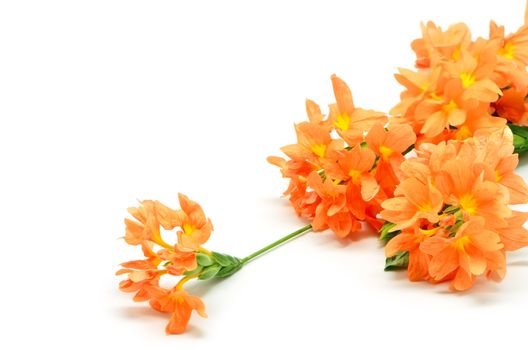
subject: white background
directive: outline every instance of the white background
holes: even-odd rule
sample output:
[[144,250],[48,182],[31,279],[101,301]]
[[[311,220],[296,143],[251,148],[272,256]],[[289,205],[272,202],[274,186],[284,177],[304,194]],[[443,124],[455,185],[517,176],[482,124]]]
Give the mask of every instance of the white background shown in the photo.
[[[219,283],[201,282],[188,287],[205,300],[209,319],[191,318],[188,334],[180,336],[164,336],[167,318],[117,290],[118,278],[113,275],[120,262],[141,257],[139,251],[116,239],[124,234],[126,207],[136,205],[136,199],[157,199],[176,207],[178,191],[200,202],[216,228],[206,247],[242,257],[304,224],[280,196],[286,185],[278,170],[265,162],[265,156],[278,153],[281,146],[295,141],[292,123],[304,120],[304,99],[309,96],[324,107],[333,100],[329,76],[335,72],[349,83],[358,106],[386,111],[398,101],[400,89],[392,76],[398,66],[413,67],[410,42],[420,34],[419,23],[431,19],[443,26],[465,20],[477,35],[486,35],[491,17],[513,32],[523,23],[524,1],[429,1],[286,1],[89,1],[2,1],[0,5],[0,204],[1,222],[0,347],[4,349],[113,347],[126,349],[227,348],[303,347],[348,348],[458,348],[482,345],[513,349],[526,348],[528,273],[528,249],[509,255],[508,275],[501,284],[482,281],[470,293],[448,294],[447,286],[408,282],[404,273],[385,273],[383,251],[374,235],[361,235],[355,240],[340,243],[331,233],[309,234],[251,263],[235,276]],[[528,164],[518,170],[528,176]]]

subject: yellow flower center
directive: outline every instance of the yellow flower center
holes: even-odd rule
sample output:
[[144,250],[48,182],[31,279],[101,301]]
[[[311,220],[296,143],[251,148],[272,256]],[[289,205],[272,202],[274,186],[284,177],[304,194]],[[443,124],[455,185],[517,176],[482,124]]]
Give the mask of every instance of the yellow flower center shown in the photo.
[[455,135],[456,139],[461,140],[463,140],[472,136],[472,134],[468,127],[464,125],[459,128]]
[[185,234],[190,235],[196,230],[196,226],[188,223],[185,223],[182,228]]
[[443,98],[443,97],[438,95],[435,93],[431,93],[430,96],[433,100],[437,101],[441,101]]
[[464,236],[455,240],[452,244],[452,245],[457,251],[461,252],[465,252],[465,249],[468,244],[472,242],[468,236]]
[[508,59],[513,59],[514,57],[515,46],[511,43],[506,43],[506,45],[498,51],[498,53],[499,55]]
[[356,184],[358,183],[361,177],[361,172],[357,170],[352,170],[349,172],[349,176],[351,177],[353,183]]
[[379,147],[379,151],[382,156],[383,160],[387,161],[390,156],[393,152],[394,151],[390,148],[386,146],[383,145]]
[[311,148],[312,152],[321,158],[325,156],[327,146],[324,144],[315,144],[311,146]]
[[458,108],[458,106],[454,100],[451,100],[450,102],[442,107],[443,111],[448,114],[452,112],[454,110]]
[[335,126],[339,129],[343,131],[345,131],[349,129],[350,119],[349,115],[346,113],[342,113],[338,115],[336,120],[334,123]]
[[502,178],[502,177],[497,169],[495,172],[495,176],[496,182],[500,182]]
[[439,228],[425,229],[421,229],[420,227],[419,232],[422,233],[424,235],[429,237],[433,235],[438,229]]
[[428,212],[432,211],[433,207],[431,202],[425,202],[418,206],[418,210],[422,212]]
[[471,215],[474,215],[477,211],[477,201],[473,195],[471,194],[465,194],[459,199],[460,205],[461,208],[466,212]]
[[456,47],[456,48],[452,55],[452,59],[455,61],[458,61],[460,58],[460,47]]
[[465,72],[464,72],[460,74],[460,78],[465,89],[471,86],[475,83],[476,79],[476,78],[473,74]]

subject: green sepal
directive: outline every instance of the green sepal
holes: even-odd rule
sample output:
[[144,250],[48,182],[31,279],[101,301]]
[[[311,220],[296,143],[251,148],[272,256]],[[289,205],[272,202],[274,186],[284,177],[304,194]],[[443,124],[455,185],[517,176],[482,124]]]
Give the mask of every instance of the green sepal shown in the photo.
[[239,263],[228,266],[222,267],[215,277],[222,278],[224,278],[230,276],[238,271],[242,268],[243,264],[239,262]]
[[192,275],[195,275],[201,272],[203,268],[203,266],[198,265],[195,269],[186,271],[182,274],[186,276]]
[[390,271],[403,269],[407,268],[409,260],[409,252],[405,251],[406,252],[399,252],[394,256],[386,259],[384,271]]
[[380,231],[380,235],[379,239],[383,241],[384,241],[385,244],[391,239],[400,233],[402,232],[399,230],[393,232],[389,232],[396,224],[388,222],[387,222],[381,227]]
[[508,122],[508,126],[511,130],[513,134],[513,142],[515,150],[513,151],[516,153],[523,153],[528,151],[528,127],[526,127],[520,126],[509,123]]
[[199,252],[200,253],[196,253],[196,258],[198,265],[205,267],[212,265],[214,262],[214,261],[209,255]]
[[240,259],[237,258],[232,256],[215,252],[212,252],[212,258],[220,265],[224,267],[226,267],[235,264],[240,263]]
[[198,278],[201,280],[206,280],[215,277],[219,271],[220,271],[221,267],[220,265],[214,264],[203,269]]

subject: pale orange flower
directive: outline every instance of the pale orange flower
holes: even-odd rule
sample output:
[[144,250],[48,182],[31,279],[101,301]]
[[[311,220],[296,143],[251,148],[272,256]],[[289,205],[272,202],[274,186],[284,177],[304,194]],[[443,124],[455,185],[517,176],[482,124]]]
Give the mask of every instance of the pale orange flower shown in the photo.
[[323,126],[308,122],[305,122],[295,125],[297,135],[298,143],[282,147],[281,150],[289,157],[294,160],[301,161],[308,161],[314,164],[318,164],[320,160],[326,157],[328,153],[334,150],[338,150],[344,147],[342,140],[333,140],[330,135],[330,131]]
[[387,221],[396,224],[390,231],[395,231],[407,228],[412,226],[420,219],[426,219],[431,223],[436,223],[439,219],[438,214],[443,207],[442,194],[430,183],[423,183],[415,178],[407,178],[401,182],[394,193],[396,197],[385,200],[381,205],[384,210],[380,213],[382,218]]
[[399,252],[409,252],[409,260],[407,272],[410,281],[428,280],[429,276],[428,268],[430,260],[430,256],[419,249],[421,243],[432,236],[440,229],[436,228],[428,230],[415,227],[413,231],[406,231],[399,234],[390,240],[385,247],[385,253],[386,257],[393,257]]
[[423,23],[421,27],[423,37],[414,41],[411,45],[416,54],[416,66],[420,68],[427,68],[436,66],[440,61],[447,60],[458,60],[460,56],[460,51],[468,47],[471,42],[471,35],[469,29],[464,23],[460,23],[452,25],[445,31],[438,27],[432,22],[428,22],[425,26]]
[[329,118],[333,123],[338,133],[350,147],[362,142],[364,138],[364,133],[370,129],[376,122],[387,123],[387,116],[383,113],[370,110],[365,110],[354,106],[352,95],[350,90],[346,83],[335,75],[332,75],[332,83],[336,100],[336,104],[330,106],[330,114]]
[[169,322],[166,327],[166,334],[180,334],[185,332],[192,312],[194,310],[202,317],[206,318],[207,316],[204,304],[199,297],[191,295],[183,289],[175,288],[168,290],[161,288],[155,288],[150,292],[155,296],[149,301],[152,308],[160,312],[172,314]]
[[490,181],[484,180],[483,174],[477,175],[467,169],[471,169],[471,163],[469,159],[454,159],[446,163],[443,167],[443,171],[437,175],[436,180],[437,186],[444,197],[445,203],[459,208],[471,216],[480,216],[484,218],[489,225],[505,225],[504,219],[511,216],[511,211],[508,206],[509,200],[509,193],[506,188],[494,182]]
[[312,172],[308,178],[308,184],[317,194],[321,198],[321,202],[317,206],[315,214],[312,222],[313,230],[318,231],[323,230],[329,227],[339,238],[346,238],[350,233],[361,230],[361,224],[350,212],[347,207],[347,186],[337,184],[329,180],[323,181],[320,175],[316,172]]
[[206,217],[200,205],[193,201],[183,194],[179,193],[178,196],[181,207],[183,211],[179,217],[180,221],[176,224],[182,229],[177,232],[178,238],[178,248],[183,251],[190,250],[197,251],[201,245],[205,243],[209,238],[213,228],[211,220]]
[[506,226],[494,229],[499,234],[501,242],[504,244],[504,249],[507,251],[512,251],[528,246],[528,230],[522,226],[528,221],[528,213],[523,212],[513,211],[511,217],[506,219]]
[[405,124],[390,124],[387,131],[381,123],[376,123],[368,133],[366,139],[367,144],[375,153],[378,157],[378,161],[376,165],[375,174],[375,178],[387,195],[392,196],[396,187],[400,182],[402,177],[400,169],[401,163],[405,160],[403,153],[416,141],[416,137],[411,127]]
[[376,156],[372,150],[357,145],[350,150],[346,150],[338,153],[335,159],[330,160],[325,166],[325,174],[331,178],[341,181],[347,181],[352,185],[356,185],[360,191],[364,201],[369,201],[376,195],[379,190],[379,186],[374,177],[370,172],[373,168]]
[[438,281],[453,273],[455,274],[451,287],[453,290],[462,291],[468,289],[473,285],[476,276],[483,275],[490,266],[496,269],[503,268],[505,265],[504,256],[501,251],[503,247],[498,234],[485,228],[483,218],[474,218],[461,226],[454,237],[447,238],[438,236],[432,237],[422,242],[419,248],[425,253],[431,255],[431,260],[429,266],[429,272],[433,279]]

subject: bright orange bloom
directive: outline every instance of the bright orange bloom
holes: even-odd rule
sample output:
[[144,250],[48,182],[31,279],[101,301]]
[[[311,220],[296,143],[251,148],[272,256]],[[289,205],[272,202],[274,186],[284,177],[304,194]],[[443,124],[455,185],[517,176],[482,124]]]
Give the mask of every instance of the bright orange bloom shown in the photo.
[[387,116],[383,113],[370,110],[365,110],[354,106],[352,95],[350,90],[346,83],[335,75],[332,75],[332,83],[336,100],[336,105],[330,105],[330,114],[329,118],[333,123],[338,133],[350,147],[362,142],[364,138],[364,133],[370,129],[376,122],[387,123]]
[[392,232],[413,226],[419,219],[426,219],[431,223],[436,223],[439,219],[438,215],[443,206],[442,195],[431,183],[423,183],[415,178],[407,178],[396,188],[395,195],[396,197],[385,200],[382,204],[384,210],[380,213],[382,218],[387,221],[396,224],[390,231]]
[[191,200],[186,196],[180,193],[178,196],[181,207],[183,211],[179,217],[180,221],[176,224],[183,229],[177,232],[178,238],[178,246],[182,251],[189,250],[197,251],[201,245],[205,243],[209,238],[213,228],[211,220],[207,219],[200,205],[197,203]]
[[321,176],[316,172],[312,172],[308,178],[308,184],[317,194],[322,199],[318,205],[312,222],[313,230],[318,231],[328,228],[332,229],[338,237],[343,238],[353,232],[360,231],[361,225],[357,220],[350,212],[347,207],[347,199],[346,194],[348,186],[336,184],[332,181],[327,180],[323,182]]
[[162,288],[157,288],[151,293],[156,296],[149,301],[152,308],[160,312],[167,313],[171,313],[172,315],[166,329],[166,334],[180,334],[185,332],[192,312],[194,310],[202,317],[206,318],[207,316],[204,304],[199,297],[191,295],[183,289],[175,288],[171,290],[167,290]]
[[497,114],[501,117],[506,119],[514,124],[524,126],[528,126],[528,120],[527,105],[525,101],[526,93],[521,91],[512,88],[505,90],[503,96],[494,104],[492,106]]
[[341,181],[348,181],[350,184],[355,185],[360,189],[361,195],[364,201],[369,201],[378,193],[379,186],[374,177],[370,172],[374,164],[376,156],[372,150],[357,145],[349,151],[341,151],[335,158],[325,165],[325,174],[333,179]]
[[370,149],[374,151],[379,158],[376,166],[375,177],[386,194],[392,196],[396,187],[400,182],[402,177],[400,169],[401,163],[405,160],[403,153],[416,141],[416,137],[411,127],[405,124],[390,124],[387,131],[379,122],[372,127],[365,139]]
[[506,219],[507,226],[502,227],[494,229],[498,233],[506,251],[512,251],[528,246],[528,230],[525,228],[523,226],[528,219],[528,213],[513,211],[511,217]]
[[[202,208],[183,194],[178,194],[181,210],[174,210],[157,201],[146,200],[141,202],[141,207],[128,209],[137,221],[126,219],[126,230],[125,241],[132,245],[141,245],[145,259],[129,261],[121,264],[123,268],[117,271],[117,275],[127,274],[128,278],[120,282],[119,287],[121,291],[135,293],[133,301],[150,301],[151,306],[159,311],[173,313],[167,328],[167,333],[174,334],[182,333],[186,328],[192,309],[197,310],[200,315],[205,316],[203,302],[197,297],[188,295],[182,288],[183,284],[193,278],[201,277],[200,272],[204,266],[198,264],[197,254],[212,256],[212,253],[200,246],[207,241],[213,228],[210,219],[206,218]],[[179,276],[194,270],[198,271],[183,277],[173,289],[169,290],[160,287],[160,278],[167,274]],[[181,229],[175,232],[179,243],[171,245],[161,238],[160,227],[166,230]],[[154,252],[155,244],[163,248]]]
[[438,175],[436,179],[437,186],[443,195],[446,203],[459,208],[471,216],[479,216],[485,218],[489,225],[505,225],[504,218],[511,216],[511,211],[507,205],[509,202],[509,193],[507,189],[491,181],[484,180],[483,175],[476,175],[472,172],[468,172],[468,168],[471,164],[468,159],[455,159],[446,163],[443,168],[443,172]]
[[429,276],[428,268],[430,260],[430,256],[419,249],[421,243],[436,233],[439,229],[433,229],[427,230],[416,227],[413,231],[407,231],[397,235],[389,241],[385,247],[385,253],[386,257],[390,257],[394,256],[399,252],[409,252],[408,275],[409,280],[414,281],[427,280]]
[[420,68],[428,68],[436,65],[443,60],[458,60],[460,56],[460,51],[468,47],[471,41],[471,35],[467,26],[463,23],[459,23],[451,26],[445,31],[438,27],[432,22],[428,22],[427,25],[421,24],[423,38],[413,41],[412,47],[416,54],[416,66]]
[[424,253],[431,255],[431,260],[429,266],[429,272],[432,277],[438,281],[443,279],[450,274],[456,273],[450,288],[458,291],[462,291],[468,289],[473,285],[476,276],[484,274],[491,265],[496,269],[505,267],[504,256],[501,251],[503,247],[498,234],[492,231],[485,229],[483,218],[475,218],[463,224],[454,237],[447,238],[438,236],[432,237],[421,243],[420,248]]
[[156,216],[155,205],[154,201],[148,200],[140,202],[141,206],[137,208],[132,207],[127,210],[140,223],[129,219],[125,219],[126,228],[125,241],[129,244],[134,245],[138,245],[147,240],[167,248],[171,248],[172,247],[161,238],[159,222]]
[[338,150],[343,148],[343,140],[333,140],[330,135],[330,131],[323,126],[307,122],[303,122],[295,126],[297,135],[298,143],[282,147],[281,150],[289,157],[294,160],[301,161],[307,161],[316,164],[322,159],[326,157],[328,153],[334,150]]

